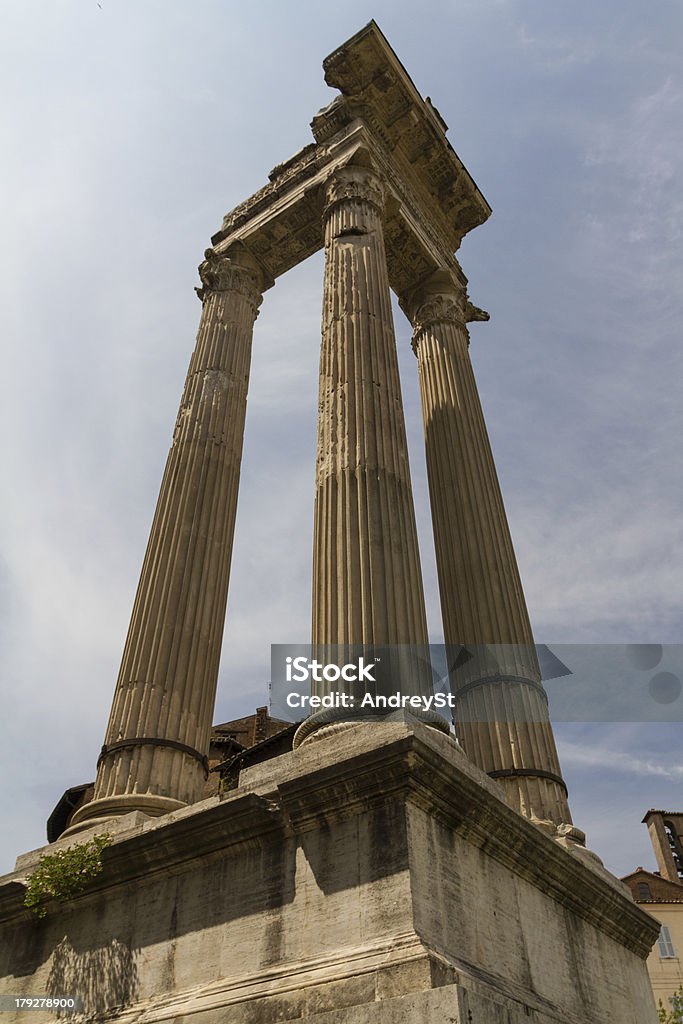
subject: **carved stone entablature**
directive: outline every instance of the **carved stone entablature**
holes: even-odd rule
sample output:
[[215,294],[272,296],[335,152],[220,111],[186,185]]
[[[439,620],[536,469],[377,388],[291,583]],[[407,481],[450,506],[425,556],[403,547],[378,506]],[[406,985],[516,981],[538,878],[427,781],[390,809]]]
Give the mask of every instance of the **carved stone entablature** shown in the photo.
[[321,220],[324,202],[324,181],[329,176],[332,162],[327,148],[313,145],[304,150],[296,157],[273,169],[270,182],[225,217],[221,230],[212,237],[212,244],[220,253],[229,248],[237,241],[246,243],[251,251],[273,278],[277,278],[322,248],[323,240]]
[[[439,244],[447,253],[457,250],[464,235],[486,218],[472,217],[471,187],[473,183],[461,163],[455,179],[452,157],[458,160],[444,136],[438,148],[431,137],[427,139],[416,127],[417,118],[414,111],[406,112],[404,128],[396,135],[399,125],[393,119],[390,130],[373,105],[344,97],[339,97],[317,114],[312,123],[314,134],[319,143],[331,144],[339,133],[354,123],[362,123],[369,132],[375,145],[384,155],[393,176],[413,198],[419,208],[420,219],[426,224],[432,225],[432,234],[439,238]],[[425,162],[428,154],[432,154],[429,167]]]
[[319,149],[316,143],[309,143],[291,157],[275,166],[268,174],[269,182],[275,183],[280,187],[288,178],[300,175],[302,168],[310,167],[318,155]]
[[433,208],[432,213],[452,251],[456,251],[464,234],[485,221],[492,211],[445,136],[447,126],[432,104],[422,98],[375,22],[371,21],[368,25],[326,58],[323,64],[327,84],[340,90],[343,98],[335,101],[317,115],[312,124],[314,136],[318,142],[326,141],[346,123],[357,117],[363,120],[409,176],[421,183]]
[[214,249],[210,248],[205,251],[205,257],[198,269],[202,287],[195,290],[202,301],[211,293],[220,292],[236,292],[244,296],[253,307],[255,314],[262,301],[264,289],[272,283],[266,280],[263,272],[256,261],[245,251],[231,252],[230,256],[218,254]]
[[312,120],[310,126],[317,144],[325,144],[354,119],[349,116],[348,104],[340,94],[317,113]]
[[263,212],[272,207],[291,182],[299,182],[313,176],[326,161],[323,150],[314,143],[308,145],[286,161],[274,168],[269,175],[269,182],[250,197],[242,202],[225,216],[220,230],[211,239],[213,245],[217,246],[237,229]]
[[[392,288],[401,295],[439,267],[455,267],[454,255],[465,233],[489,218],[490,208],[446,139],[444,122],[430,102],[422,99],[374,21],[324,61],[327,82],[343,92],[313,118],[312,129],[316,140],[270,172],[269,183],[227,215],[220,230],[211,240],[220,253],[237,241],[243,242],[275,279],[323,247],[322,216],[326,204],[324,185],[336,168],[349,162],[372,163],[393,202],[383,211],[387,264]],[[362,149],[366,159],[358,161],[355,155]]]
[[334,206],[345,201],[354,201],[371,205],[381,212],[384,206],[385,192],[380,180],[374,172],[364,167],[352,166],[345,166],[336,170],[325,183],[325,214]]
[[339,167],[354,165],[360,169],[373,166],[390,200],[384,211],[384,227],[387,263],[392,288],[401,296],[440,266],[457,267],[457,262],[439,233],[438,226],[430,222],[421,199],[393,165],[390,157],[364,123],[356,122],[345,128],[327,145],[316,147],[299,161],[289,161],[283,165],[283,177],[275,179],[226,217],[224,224],[232,225],[227,233],[222,230],[212,240],[217,250],[223,252],[239,241],[244,243],[275,279],[323,247],[323,216],[326,183]]

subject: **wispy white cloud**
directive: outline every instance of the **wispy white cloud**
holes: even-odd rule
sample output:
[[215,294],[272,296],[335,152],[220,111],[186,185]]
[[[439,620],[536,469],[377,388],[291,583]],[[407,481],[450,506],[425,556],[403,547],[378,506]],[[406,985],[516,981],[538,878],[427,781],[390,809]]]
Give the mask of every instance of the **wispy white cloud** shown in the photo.
[[[640,257],[634,264],[639,273],[638,288],[654,293],[664,303],[671,301],[670,289],[677,293],[677,257],[683,232],[683,203],[679,187],[683,166],[683,86],[678,78],[666,73],[661,76],[657,87],[637,95],[617,119],[598,118],[592,124],[592,136],[585,154],[586,167],[602,170],[593,187],[594,197],[602,201],[602,210],[595,204],[585,220],[587,252],[592,252],[594,266],[619,243],[640,248]],[[608,201],[607,188],[622,194],[625,200],[617,210]]]
[[616,481],[601,493],[569,496],[565,502],[525,500],[515,511],[515,535],[528,598],[539,637],[576,642],[641,642],[647,639],[674,643],[680,640],[680,566],[672,553],[683,550],[683,528],[677,510],[681,506],[675,496],[657,496],[655,482],[648,494],[647,477],[642,481]]
[[660,760],[635,756],[629,752],[617,749],[598,748],[591,746],[560,740],[558,744],[558,750],[563,766],[605,770],[622,774],[638,776],[653,776],[672,781],[680,780],[683,776],[683,763],[671,763],[670,759]]
[[530,57],[545,69],[552,71],[561,71],[570,69],[577,65],[583,65],[595,60],[599,53],[599,44],[596,38],[586,35],[567,36],[557,32],[542,34],[535,27],[532,31],[526,22],[518,25],[516,34],[519,44]]

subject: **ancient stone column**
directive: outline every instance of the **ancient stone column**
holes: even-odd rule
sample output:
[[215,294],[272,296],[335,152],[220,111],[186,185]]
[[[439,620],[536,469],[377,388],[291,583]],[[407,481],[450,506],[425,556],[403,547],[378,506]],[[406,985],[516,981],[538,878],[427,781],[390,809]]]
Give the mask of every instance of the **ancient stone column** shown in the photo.
[[[427,632],[422,581],[382,225],[383,190],[377,175],[364,167],[346,167],[335,172],[327,182],[325,217],[325,262],[314,529],[312,641],[316,651],[332,651],[333,660],[352,656],[361,649],[401,645],[407,661],[384,670],[381,686],[386,693],[396,690],[417,695],[434,693],[424,657],[427,651]],[[320,722],[336,717],[323,712],[307,720],[300,729],[298,743]],[[344,683],[320,684],[315,693],[344,689]],[[440,728],[447,728],[443,719],[432,714],[426,717]]]
[[239,247],[228,258],[208,250],[200,267],[202,311],[195,351],[192,355],[136,596],[106,736],[99,760],[94,799],[74,816],[72,827],[90,827],[95,820],[138,810],[157,816],[199,799],[204,784],[226,606],[243,442],[253,327],[265,282],[256,261]]
[[414,325],[413,345],[418,361],[432,515],[445,640],[454,662],[460,645],[467,646],[451,676],[457,702],[454,714],[458,736],[471,760],[504,785],[508,802],[530,817],[567,825],[571,820],[528,615],[496,471],[468,351],[467,320],[486,316],[467,304],[465,279],[452,272],[438,271],[403,303]]

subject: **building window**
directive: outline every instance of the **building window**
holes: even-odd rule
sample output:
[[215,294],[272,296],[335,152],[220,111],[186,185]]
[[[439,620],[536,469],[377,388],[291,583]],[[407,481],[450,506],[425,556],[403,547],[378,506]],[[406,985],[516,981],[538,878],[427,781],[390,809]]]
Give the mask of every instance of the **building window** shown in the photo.
[[683,879],[683,851],[676,832],[671,821],[664,820],[664,829],[670,846],[673,859],[679,878]]
[[675,952],[669,928],[662,924],[657,944],[660,958],[675,958]]
[[638,900],[651,900],[652,898],[650,888],[648,883],[644,882],[640,882],[638,885]]

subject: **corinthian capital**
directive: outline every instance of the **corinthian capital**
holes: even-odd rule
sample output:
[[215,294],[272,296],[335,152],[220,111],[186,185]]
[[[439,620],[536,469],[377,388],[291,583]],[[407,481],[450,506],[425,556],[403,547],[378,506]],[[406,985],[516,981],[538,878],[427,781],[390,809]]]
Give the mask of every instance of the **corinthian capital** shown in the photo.
[[256,311],[262,302],[262,293],[265,285],[263,272],[255,260],[246,250],[233,252],[229,255],[220,254],[210,248],[205,251],[205,257],[198,269],[202,287],[195,290],[202,301],[210,294],[218,292],[235,292],[245,297]]
[[436,270],[400,303],[414,326],[413,345],[415,351],[422,333],[441,324],[452,324],[466,330],[467,323],[476,320],[489,320],[489,314],[471,304],[467,295],[465,279],[460,280],[455,273],[447,269]]
[[326,197],[325,214],[337,204],[346,200],[353,200],[367,203],[382,211],[384,206],[384,189],[378,176],[368,168],[352,166],[346,166],[335,170],[326,183]]
[[455,322],[464,324],[467,299],[466,280],[459,280],[453,271],[444,268],[435,270],[430,276],[424,279],[402,298],[400,302],[416,331],[423,329],[439,322]]
[[465,306],[464,301],[454,294],[430,294],[414,308],[412,319],[415,335],[440,323],[450,323],[462,326],[466,324]]

